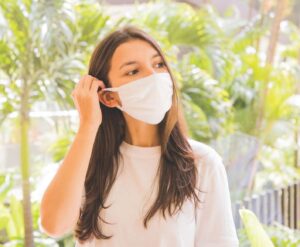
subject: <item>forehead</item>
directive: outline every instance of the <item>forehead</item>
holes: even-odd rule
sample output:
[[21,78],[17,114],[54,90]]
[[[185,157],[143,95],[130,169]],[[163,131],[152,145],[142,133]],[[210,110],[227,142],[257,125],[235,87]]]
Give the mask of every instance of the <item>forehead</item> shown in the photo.
[[151,56],[157,52],[148,42],[141,40],[135,39],[137,40],[131,40],[124,43],[118,46],[115,51],[112,57],[111,61],[112,69],[118,69],[120,65],[129,60],[141,60],[149,58],[147,57],[151,58]]

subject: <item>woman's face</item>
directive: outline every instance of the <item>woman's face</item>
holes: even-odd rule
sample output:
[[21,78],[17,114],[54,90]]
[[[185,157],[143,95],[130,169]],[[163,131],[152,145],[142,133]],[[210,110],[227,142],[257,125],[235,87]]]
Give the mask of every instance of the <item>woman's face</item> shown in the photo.
[[[148,43],[142,40],[137,39],[129,41],[118,46],[113,55],[111,60],[111,64],[110,69],[108,74],[108,78],[110,82],[112,87],[118,87],[124,85],[133,81],[150,75],[154,73],[168,72],[167,68],[158,52]],[[107,106],[114,107],[117,105],[121,105],[121,101],[118,95],[118,92],[105,92],[102,98]]]

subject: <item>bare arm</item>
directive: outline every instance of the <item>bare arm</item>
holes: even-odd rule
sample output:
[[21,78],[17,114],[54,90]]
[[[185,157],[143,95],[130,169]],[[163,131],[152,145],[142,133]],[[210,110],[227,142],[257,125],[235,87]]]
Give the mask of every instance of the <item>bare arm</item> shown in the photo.
[[85,75],[80,80],[72,94],[75,105],[80,114],[80,126],[71,146],[67,154],[51,182],[48,186],[44,194],[41,202],[39,223],[43,230],[49,235],[53,237],[59,237],[73,230],[78,219],[79,215],[85,178],[92,152],[93,146],[98,129],[102,122],[102,114],[99,106],[98,87],[105,88],[103,82],[89,75]]
[[41,215],[41,225],[48,234],[54,237],[58,237],[72,230],[77,222],[79,215],[79,210],[81,205],[82,193],[85,179],[95,137],[97,132],[97,128],[86,126],[80,126],[79,130],[76,135],[72,144],[63,162],[45,192],[42,199],[40,211]]

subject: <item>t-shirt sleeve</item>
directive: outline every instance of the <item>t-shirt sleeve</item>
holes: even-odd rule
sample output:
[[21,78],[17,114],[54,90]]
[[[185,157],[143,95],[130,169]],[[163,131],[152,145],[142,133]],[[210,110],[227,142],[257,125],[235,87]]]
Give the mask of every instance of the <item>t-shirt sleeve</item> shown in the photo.
[[196,213],[197,214],[196,221],[195,243],[194,247],[235,247],[239,246],[239,241],[237,235],[232,213],[229,188],[226,171],[221,156],[212,148],[205,160],[207,168],[207,172],[205,172],[204,176],[208,176],[204,179],[203,187],[199,187],[201,191],[206,191],[206,193],[198,192],[205,196],[200,198],[202,206],[198,207]]

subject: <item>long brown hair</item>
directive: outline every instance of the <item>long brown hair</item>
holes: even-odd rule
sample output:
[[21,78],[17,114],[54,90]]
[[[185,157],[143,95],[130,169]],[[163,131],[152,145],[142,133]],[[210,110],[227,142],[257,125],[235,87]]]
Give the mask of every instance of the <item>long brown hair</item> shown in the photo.
[[[147,213],[144,219],[144,227],[147,228],[147,223],[159,209],[165,218],[165,210],[168,209],[169,215],[175,214],[175,209],[181,209],[183,202],[188,198],[200,201],[195,190],[197,187],[197,176],[196,157],[192,151],[187,139],[188,135],[187,126],[184,119],[177,95],[176,83],[162,51],[156,41],[144,31],[135,26],[127,25],[112,32],[103,39],[96,47],[92,55],[89,65],[89,74],[103,81],[106,87],[111,87],[108,77],[111,59],[114,52],[119,45],[131,40],[138,39],[148,42],[161,56],[172,78],[174,92],[172,98],[172,106],[166,114],[164,118],[159,124],[160,141],[162,153],[158,170],[159,178],[159,183],[158,194],[156,200]],[[96,136],[84,184],[85,188],[85,202],[80,210],[80,214],[75,231],[75,237],[81,242],[90,238],[91,234],[100,239],[107,239],[112,237],[103,234],[98,223],[98,218],[105,223],[108,223],[100,217],[100,210],[108,208],[104,203],[115,181],[119,165],[116,158],[120,155],[119,147],[124,139],[125,133],[125,121],[122,112],[116,108],[110,108],[99,102],[102,111],[103,119]],[[174,211],[171,213],[171,205],[174,204]]]

